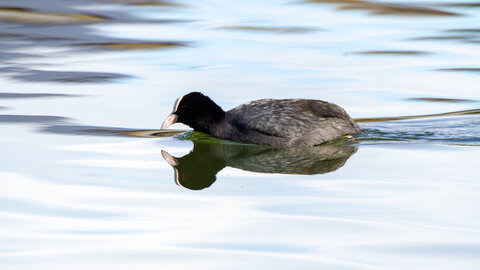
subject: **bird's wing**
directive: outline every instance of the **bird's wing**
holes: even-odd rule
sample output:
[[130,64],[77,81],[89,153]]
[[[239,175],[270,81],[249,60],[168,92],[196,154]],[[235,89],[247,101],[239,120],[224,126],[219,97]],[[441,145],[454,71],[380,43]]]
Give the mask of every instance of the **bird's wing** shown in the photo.
[[349,117],[342,108],[334,104],[328,102],[317,100],[295,99],[273,100],[275,99],[263,99],[249,102],[238,106],[232,109],[227,112],[233,124],[237,126],[240,130],[255,131],[266,135],[285,138],[291,138],[298,137],[327,125],[327,119],[332,118],[337,118],[340,122],[348,121]]

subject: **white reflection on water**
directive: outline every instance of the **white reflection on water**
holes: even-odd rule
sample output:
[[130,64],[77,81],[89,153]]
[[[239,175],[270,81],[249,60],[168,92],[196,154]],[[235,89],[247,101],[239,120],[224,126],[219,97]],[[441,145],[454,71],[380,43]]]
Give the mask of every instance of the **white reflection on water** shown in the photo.
[[[45,267],[67,267],[73,262],[79,267],[95,267],[107,263],[109,269],[125,269],[128,261],[148,269],[163,267],[189,268],[191,263],[204,263],[211,267],[234,268],[272,266],[285,270],[295,264],[333,269],[382,269],[393,264],[418,268],[428,267],[472,269],[478,262],[478,202],[477,171],[473,168],[479,152],[478,148],[446,147],[413,145],[409,147],[363,147],[352,159],[349,165],[337,172],[319,177],[284,176],[258,177],[254,174],[235,176],[223,175],[213,188],[201,193],[191,193],[179,188],[165,190],[166,185],[158,184],[145,189],[150,184],[141,179],[127,189],[112,185],[98,186],[45,181],[16,173],[1,173],[2,227],[1,237],[5,244],[1,257],[3,262],[26,266],[38,262]],[[109,170],[109,179],[132,173],[126,165],[123,169]],[[170,169],[142,168],[164,174],[171,174]],[[173,188],[170,177],[158,177],[157,182],[167,182]],[[451,178],[462,171],[462,178]],[[442,255],[442,264],[437,260]]]
[[[478,269],[480,248],[478,114],[389,122],[361,123],[367,131],[354,145],[359,149],[340,169],[325,174],[307,175],[263,174],[227,167],[217,174],[217,182],[203,191],[191,191],[174,185],[172,168],[162,158],[161,149],[179,157],[189,153],[193,142],[171,138],[141,138],[110,136],[118,129],[157,129],[176,98],[191,90],[203,90],[226,109],[255,98],[272,97],[299,97],[325,99],[342,105],[355,118],[421,115],[478,109],[480,75],[459,70],[479,67],[478,33],[447,30],[477,28],[480,9],[437,5],[431,1],[417,1],[418,5],[461,13],[467,16],[372,16],[365,10],[338,10],[335,4],[309,4],[277,1],[181,2],[189,5],[178,7],[139,6],[92,0],[78,2],[50,0],[48,5],[34,1],[5,1],[4,5],[71,13],[91,13],[111,18],[96,23],[73,25],[0,23],[1,74],[0,121],[0,269],[7,269],[273,269]],[[163,42],[179,45],[163,49],[132,49],[132,43]],[[432,98],[472,99],[468,103],[426,102]],[[375,51],[422,51],[426,54],[379,54]],[[108,134],[75,132],[75,128],[111,130]],[[279,31],[268,27],[306,28],[312,31]],[[91,45],[98,42],[118,46],[111,48]],[[152,21],[157,19],[176,19],[175,23]],[[409,98],[428,98],[421,103]],[[242,30],[238,26],[257,27]]]

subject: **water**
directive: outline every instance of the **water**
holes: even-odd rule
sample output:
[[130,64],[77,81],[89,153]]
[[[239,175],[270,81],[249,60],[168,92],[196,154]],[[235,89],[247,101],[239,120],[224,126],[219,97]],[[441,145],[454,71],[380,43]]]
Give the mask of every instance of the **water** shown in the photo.
[[[30,1],[11,0],[0,4],[0,183],[0,269],[8,269],[320,269],[478,269],[480,262],[480,198],[478,161],[480,140],[479,87],[480,39],[478,2],[419,1],[410,3],[343,1],[196,1],[163,2],[159,1],[58,0]],[[275,149],[226,142],[194,133],[180,133],[188,127],[177,124],[170,133],[158,130],[176,98],[192,90],[201,90],[227,109],[252,99],[299,97],[329,100],[343,106],[365,131],[353,141],[342,140],[309,150]]]

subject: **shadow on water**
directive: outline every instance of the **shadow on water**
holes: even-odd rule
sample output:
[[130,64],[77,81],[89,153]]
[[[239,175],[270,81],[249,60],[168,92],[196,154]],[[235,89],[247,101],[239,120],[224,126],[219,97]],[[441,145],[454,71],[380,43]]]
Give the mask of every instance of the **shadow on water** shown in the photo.
[[356,147],[339,144],[331,144],[308,148],[276,148],[253,145],[247,145],[231,143],[220,143],[198,140],[193,142],[194,144],[193,150],[188,154],[178,158],[172,156],[167,152],[162,150],[162,156],[174,168],[174,179],[178,186],[193,190],[199,190],[210,187],[216,180],[216,174],[226,167],[231,167],[253,172],[262,173],[294,174],[307,175],[322,174],[332,172],[342,167],[351,155],[357,151]]

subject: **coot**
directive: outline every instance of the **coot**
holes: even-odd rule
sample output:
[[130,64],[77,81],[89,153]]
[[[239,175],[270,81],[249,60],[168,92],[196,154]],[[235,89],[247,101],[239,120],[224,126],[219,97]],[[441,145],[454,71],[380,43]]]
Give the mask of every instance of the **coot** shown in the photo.
[[192,92],[177,99],[174,105],[173,111],[164,121],[161,128],[164,129],[177,122],[185,124],[200,132],[206,133],[219,138],[246,143],[275,146],[306,147],[317,145],[342,136],[361,132],[358,126],[340,106],[325,101],[308,99],[263,99],[251,101],[240,105],[226,112],[208,97],[199,92]]

